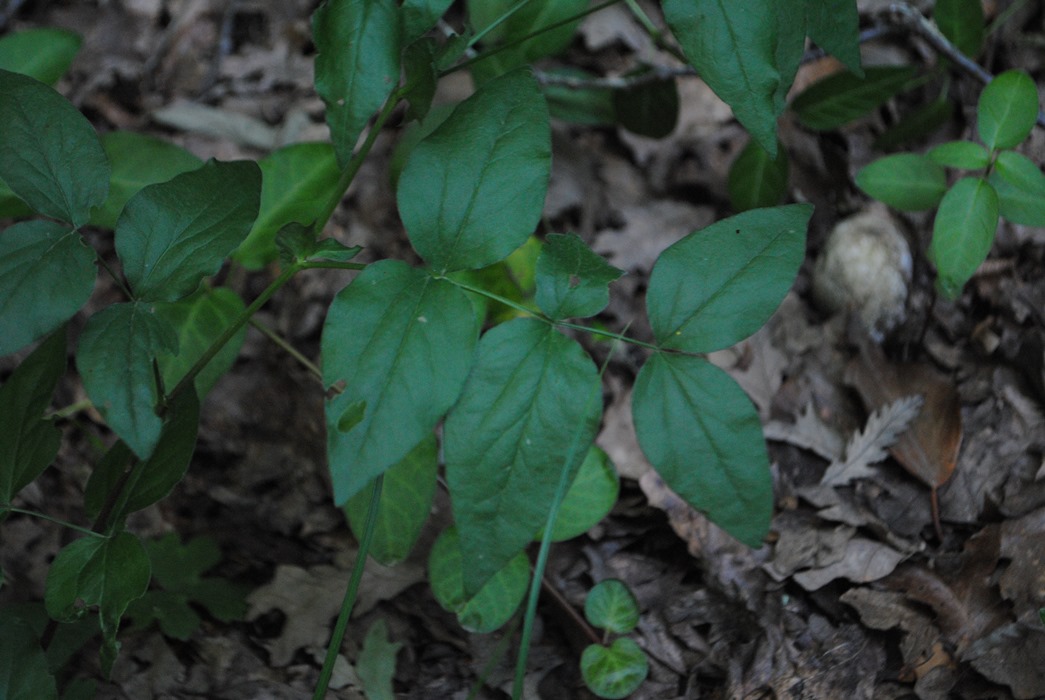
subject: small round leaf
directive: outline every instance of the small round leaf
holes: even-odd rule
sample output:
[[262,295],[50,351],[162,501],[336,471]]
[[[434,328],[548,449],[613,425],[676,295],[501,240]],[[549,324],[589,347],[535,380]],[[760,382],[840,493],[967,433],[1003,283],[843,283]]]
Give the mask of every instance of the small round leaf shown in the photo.
[[1039,108],[1037,91],[1034,82],[1026,72],[1018,70],[1011,70],[998,75],[985,87],[980,96],[977,109],[979,134],[984,143],[992,149],[1012,148],[1025,139],[1030,133],[1037,118]]
[[607,579],[597,584],[588,594],[585,604],[585,618],[593,625],[616,634],[625,634],[631,631],[637,626],[639,618],[639,608],[636,599],[626,584],[616,579]]
[[615,641],[612,646],[592,645],[586,648],[581,657],[581,669],[584,680],[589,689],[601,698],[617,699],[626,697],[636,690],[647,677],[649,669],[648,660],[639,645],[629,638],[620,638]]

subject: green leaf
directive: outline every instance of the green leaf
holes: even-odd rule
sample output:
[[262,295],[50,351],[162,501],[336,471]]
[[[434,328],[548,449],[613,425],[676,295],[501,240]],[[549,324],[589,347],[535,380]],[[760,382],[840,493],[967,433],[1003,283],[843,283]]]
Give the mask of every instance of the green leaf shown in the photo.
[[625,583],[616,579],[607,579],[596,584],[589,592],[586,598],[584,612],[586,620],[594,626],[615,634],[626,634],[635,629],[639,621],[639,608],[637,600]]
[[1009,70],[995,77],[981,92],[977,108],[978,130],[981,138],[988,148],[995,150],[1015,147],[1028,136],[1036,121],[1039,109],[1037,91],[1034,82],[1026,72],[1019,70]]
[[178,352],[177,336],[173,328],[157,317],[152,305],[136,302],[115,304],[98,312],[89,318],[80,339],[76,361],[86,392],[114,432],[123,439],[139,458],[146,459],[151,455],[159,440],[163,422],[156,410],[159,399],[152,363],[158,355]]
[[[429,515],[435,493],[438,468],[438,444],[433,433],[426,437],[402,460],[385,473],[376,524],[369,553],[379,563],[389,566],[406,559],[416,542]],[[361,541],[374,486],[372,482],[348,501],[344,508],[353,532]]]
[[29,217],[36,213],[29,206],[12,192],[2,180],[0,180],[0,219]]
[[56,329],[78,311],[92,294],[95,280],[94,252],[76,232],[57,222],[37,220],[15,224],[0,232],[0,356],[16,351]]
[[636,379],[632,401],[632,408],[639,444],[651,463],[668,486],[693,507],[706,513],[710,519],[739,540],[753,547],[758,547],[769,526],[773,504],[772,481],[760,420],[749,399],[734,381],[720,369],[697,357],[656,352],[647,362]]
[[812,41],[842,62],[849,71],[859,76],[863,76],[859,46],[859,20],[857,4],[854,0],[806,0],[805,5],[806,12],[807,32]]
[[932,17],[943,34],[961,53],[974,58],[980,51],[984,37],[984,15],[981,0],[936,0]]
[[685,237],[663,252],[652,269],[646,300],[648,314],[655,338],[662,347],[693,352],[708,352],[729,346],[752,334],[761,327],[781,302],[794,280],[804,256],[806,227],[812,212],[812,205],[800,204],[750,211],[725,219]]
[[166,637],[185,641],[189,640],[202,623],[200,616],[191,607],[189,597],[182,593],[174,593],[163,590],[149,590],[141,597],[131,602],[125,612],[125,618],[136,628],[145,629],[155,622]]
[[176,301],[193,293],[204,276],[216,274],[225,259],[244,239],[258,215],[262,173],[254,161],[218,162],[211,159],[199,169],[181,174],[166,182],[145,187],[128,201],[118,221],[115,236],[116,249],[123,263],[124,272],[137,298],[143,301]]
[[614,109],[621,125],[634,133],[651,138],[659,139],[668,136],[674,129],[678,121],[679,107],[679,96],[675,79],[663,79],[622,90],[614,91],[612,95]]
[[399,642],[391,642],[388,637],[388,631],[384,619],[379,618],[369,627],[355,665],[356,671],[367,700],[394,700],[395,696],[392,683],[395,672],[397,653],[403,645]]
[[[682,47],[690,63],[714,92],[731,106],[737,118],[762,146],[774,156],[776,147],[776,121],[783,107],[782,96],[790,86],[803,46],[805,22],[781,22],[783,11],[773,0],[751,0],[741,5],[723,3],[716,0],[663,0],[665,18]],[[800,8],[793,4],[789,8],[792,14]]]
[[66,366],[66,333],[64,327],[43,341],[29,357],[25,359],[0,387],[0,423],[4,428],[0,433],[0,503],[10,504],[14,495],[43,472],[56,456],[60,446],[61,434],[51,421],[43,418],[59,379],[64,373]]
[[57,700],[58,696],[55,680],[48,667],[44,652],[41,648],[38,635],[28,623],[4,611],[0,615],[0,696],[7,700]]
[[[561,504],[551,536],[551,540],[556,542],[574,538],[586,532],[603,519],[616,503],[620,487],[620,480],[615,468],[604,451],[594,445],[589,448],[586,456]],[[543,540],[543,526],[535,538],[535,540]]]
[[922,106],[909,114],[904,115],[901,119],[876,138],[873,144],[874,149],[886,151],[896,147],[925,137],[934,132],[950,120],[954,111],[954,104],[944,96]]
[[1003,151],[998,154],[989,182],[998,194],[1000,212],[1003,217],[1014,223],[1030,226],[1045,227],[1045,176],[1036,164],[1021,154],[1011,151]]
[[339,166],[343,168],[350,158],[358,138],[371,116],[379,110],[398,83],[400,72],[400,24],[395,0],[327,0],[313,14],[313,40],[318,51],[315,61],[315,88],[327,107],[326,120],[329,125]]
[[[604,88],[586,89],[577,89],[552,83],[543,85],[542,89],[548,104],[550,115],[554,118],[573,123],[592,126],[608,126],[617,123],[617,118],[612,91]],[[570,67],[548,70],[550,76],[563,76],[586,80],[596,77],[593,73]]]
[[278,258],[278,249],[275,241],[279,230],[291,221],[309,225],[315,220],[317,213],[336,193],[339,171],[332,146],[325,143],[299,143],[280,148],[259,161],[262,177],[260,209],[248,236],[235,251],[233,258],[247,269],[259,269]]
[[0,39],[0,69],[20,73],[52,86],[65,74],[79,50],[82,43],[80,36],[73,32],[56,28],[34,28],[8,34]]
[[445,13],[451,4],[453,0],[404,0],[399,10],[399,15],[401,27],[401,35],[403,44],[409,44],[420,38],[436,25],[438,21]]
[[938,275],[936,285],[939,292],[947,298],[954,299],[960,294],[964,285],[986,258],[992,246],[999,218],[999,205],[997,193],[986,180],[976,177],[966,177],[955,183],[942,199],[933,224],[933,234],[929,252],[930,259],[936,266]]
[[990,160],[990,155],[982,145],[967,141],[950,141],[931,148],[926,155],[932,161],[942,166],[960,169],[971,170],[986,168]]
[[[542,0],[538,2],[531,1],[516,9],[519,0],[469,0],[467,6],[470,23],[475,32],[479,33],[511,11],[511,15],[485,36],[484,41],[486,46],[514,41],[582,13],[588,6],[588,0]],[[572,40],[581,20],[577,19],[549,31],[543,31],[527,40],[498,52],[471,66],[479,85],[494,77],[541,58],[559,53],[567,48]]]
[[583,652],[580,664],[583,677],[588,688],[601,698],[616,699],[625,698],[637,689],[648,675],[648,660],[642,649],[630,638],[616,639],[610,647],[595,644],[589,645]]
[[91,225],[114,229],[120,214],[129,199],[144,187],[169,180],[177,175],[199,168],[204,162],[179,146],[145,134],[123,131],[114,131],[103,135],[100,141],[112,166],[112,170],[108,197],[99,209],[94,210],[90,220]]
[[522,68],[487,83],[469,99],[461,103],[441,125],[414,148],[398,181],[398,209],[414,248],[440,275],[453,270],[481,268],[502,259],[525,242],[539,221],[550,172],[550,133],[547,109],[531,71]]
[[528,544],[547,517],[563,468],[575,475],[594,436],[601,409],[595,415],[585,415],[588,397],[599,394],[601,384],[595,364],[578,344],[539,320],[523,317],[490,329],[479,343],[478,358],[459,401],[448,416],[444,428],[444,453],[447,479],[464,557],[469,563],[465,576],[465,591],[472,594]]
[[151,572],[149,559],[139,539],[128,532],[119,532],[110,538],[86,537],[74,541],[62,549],[52,563],[46,582],[45,603],[52,618],[59,621],[71,620],[80,617],[88,606],[98,606],[104,642],[102,654],[103,669],[108,675],[118,649],[116,638],[121,616],[130,602],[142,596],[148,588]]
[[859,171],[856,177],[856,185],[870,196],[902,211],[916,211],[930,209],[938,205],[947,189],[946,173],[939,164],[921,155],[910,153],[901,153],[876,160]]
[[329,238],[318,240],[312,226],[306,226],[293,221],[281,227],[275,238],[275,245],[279,252],[281,261],[287,266],[297,263],[318,260],[330,260],[340,262],[346,262],[352,259],[363,250],[360,246],[347,247],[335,239]]
[[594,316],[603,310],[609,302],[609,284],[625,273],[613,267],[595,253],[575,234],[548,234],[537,263],[536,274],[537,287],[536,301],[541,310],[550,318],[560,320],[565,318]]
[[907,87],[915,75],[915,68],[908,66],[886,66],[882,67],[867,67],[863,79],[849,72],[836,74],[819,81],[804,91],[792,101],[791,107],[805,126],[814,130],[828,130],[837,128],[865,115]]
[[778,142],[777,155],[775,159],[754,140],[750,140],[731,166],[728,178],[728,189],[732,208],[738,212],[777,205],[786,197],[788,185],[789,163],[786,150]]
[[[160,371],[167,389],[175,387],[207,350],[245,310],[244,302],[236,293],[226,288],[205,288],[178,302],[155,305],[156,315],[174,329],[178,337],[178,355],[165,355],[159,358]],[[221,376],[231,368],[242,346],[246,333],[245,325],[222,348],[197,376],[194,383],[197,395],[203,399]]]
[[[470,368],[479,328],[468,299],[455,286],[397,261],[386,260],[371,265],[335,298],[329,309],[322,336],[323,377],[325,387],[345,388],[326,402],[328,455],[333,481],[335,504],[342,505],[380,474],[405,458],[431,431],[459,396]],[[345,413],[362,408],[362,417],[344,432],[339,426]]]
[[404,50],[403,65],[406,83],[410,88],[404,96],[409,105],[405,116],[406,120],[424,121],[430,109],[435,94],[438,78],[435,59],[438,46],[433,39],[422,39],[411,44]]
[[[190,390],[182,393],[171,403],[159,440],[153,453],[144,464],[136,467],[140,476],[124,488],[127,496],[111,514],[110,521],[117,522],[129,514],[145,508],[165,498],[184,477],[195,449],[199,420],[199,402],[194,392]],[[94,469],[87,483],[84,497],[85,509],[91,517],[97,517],[110,494],[125,477],[132,454],[122,442],[113,446]]]
[[[528,557],[522,551],[490,578],[474,596],[468,596],[465,591],[463,570],[465,565],[462,555],[457,528],[452,526],[439,535],[429,555],[429,581],[433,595],[443,608],[456,614],[461,625],[465,630],[482,634],[494,631],[506,623],[522,602],[529,584],[530,570]],[[467,564],[470,568],[473,562],[469,560]]]
[[37,212],[72,224],[76,229],[88,222],[91,207],[101,204],[106,198],[109,179],[109,165],[96,134],[87,119],[53,89],[35,79],[0,69],[0,124],[4,125],[0,137],[0,174],[9,188]]

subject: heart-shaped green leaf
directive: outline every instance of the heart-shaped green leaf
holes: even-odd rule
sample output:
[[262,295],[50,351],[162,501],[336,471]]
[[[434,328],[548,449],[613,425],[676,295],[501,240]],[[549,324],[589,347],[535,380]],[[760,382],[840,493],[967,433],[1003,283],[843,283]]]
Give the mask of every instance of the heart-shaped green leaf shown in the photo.
[[601,698],[614,699],[625,698],[637,689],[648,675],[648,660],[642,649],[631,638],[619,638],[609,647],[595,644],[588,646],[583,653],[580,664],[583,677],[588,688]]

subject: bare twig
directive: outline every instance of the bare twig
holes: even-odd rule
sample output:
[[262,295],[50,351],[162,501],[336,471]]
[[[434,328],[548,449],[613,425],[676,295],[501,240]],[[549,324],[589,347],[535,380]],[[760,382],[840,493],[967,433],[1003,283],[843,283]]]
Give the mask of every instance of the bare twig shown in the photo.
[[651,83],[662,81],[684,76],[697,76],[696,72],[692,67],[686,66],[681,67],[651,66],[648,70],[638,74],[627,76],[611,76],[591,78],[556,74],[540,71],[536,73],[538,82],[542,85],[554,85],[578,90],[583,89],[602,89],[623,90],[630,89]]

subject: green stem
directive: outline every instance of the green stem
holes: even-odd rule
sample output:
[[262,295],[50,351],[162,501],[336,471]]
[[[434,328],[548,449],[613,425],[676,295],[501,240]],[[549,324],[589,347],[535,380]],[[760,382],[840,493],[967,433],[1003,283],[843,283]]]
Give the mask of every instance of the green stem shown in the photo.
[[577,21],[600,10],[615,4],[621,0],[607,0],[572,16],[540,28],[504,44],[498,45],[462,62],[441,71],[438,76],[440,78],[488,58],[500,52],[511,48],[547,32]]
[[552,324],[552,321],[544,316],[539,312],[524,305],[485,289],[474,286],[466,282],[450,277],[440,277],[464,290],[480,295],[514,309],[520,312],[544,321]]
[[[550,535],[553,532],[562,503],[570,484],[572,473],[570,467],[580,446],[583,427],[596,401],[600,396],[600,390],[591,393],[586,401],[583,412],[585,419],[574,433],[567,456],[560,473],[560,478],[543,531],[540,547],[532,576],[520,643],[520,649],[515,671],[512,700],[521,700],[523,695],[526,666],[542,581],[546,567],[552,541]],[[605,362],[599,377],[606,371]]]
[[88,399],[83,399],[55,411],[45,416],[45,419],[63,419],[68,418],[76,414],[89,409],[94,404]]
[[135,298],[131,291],[126,285],[121,277],[108,264],[99,253],[95,250],[95,258],[99,266],[103,268],[121,290],[128,299],[133,299]]
[[291,277],[301,269],[300,264],[295,264],[282,271],[280,275],[229,325],[221,336],[215,341],[166,396],[163,404],[168,405],[177,396],[193,383],[196,377],[213,358],[224,346],[279,289],[288,282]]
[[44,520],[49,521],[89,536],[104,538],[104,534],[91,530],[57,518],[38,512],[11,506],[7,504],[0,504],[0,516],[5,512],[16,513],[38,518]]
[[688,60],[682,52],[665,38],[664,34],[652,21],[641,7],[636,0],[625,0],[625,2],[635,18],[643,27],[653,40],[656,46],[672,55],[683,63],[688,65]]
[[393,92],[386,101],[374,124],[370,129],[362,146],[354,154],[340,174],[338,181],[331,196],[324,205],[313,225],[313,230],[317,235],[322,232],[340,201],[344,196],[374,144],[383,127],[404,94],[408,91],[411,86],[406,85]]
[[300,352],[288,341],[266,325],[251,317],[249,323],[267,337],[274,343],[290,355],[304,367],[315,377],[322,383],[322,373],[319,367]]
[[656,345],[628,336],[583,325],[565,321],[554,321],[555,325],[585,332],[593,335],[597,335],[632,344],[656,351],[662,351],[662,349]]
[[520,9],[531,1],[529,0],[519,0],[517,3],[472,37],[468,42],[466,47],[471,48],[488,34],[506,21]]
[[342,262],[322,260],[310,261],[302,261],[300,264],[302,270],[313,269],[334,269],[351,270],[355,271],[365,269],[368,265],[364,263]]
[[337,657],[342,643],[349,619],[358,591],[376,526],[378,512],[383,484],[383,475],[379,475],[376,479],[368,510],[362,538],[342,605],[329,645],[313,698],[315,700],[322,700],[325,696]]

